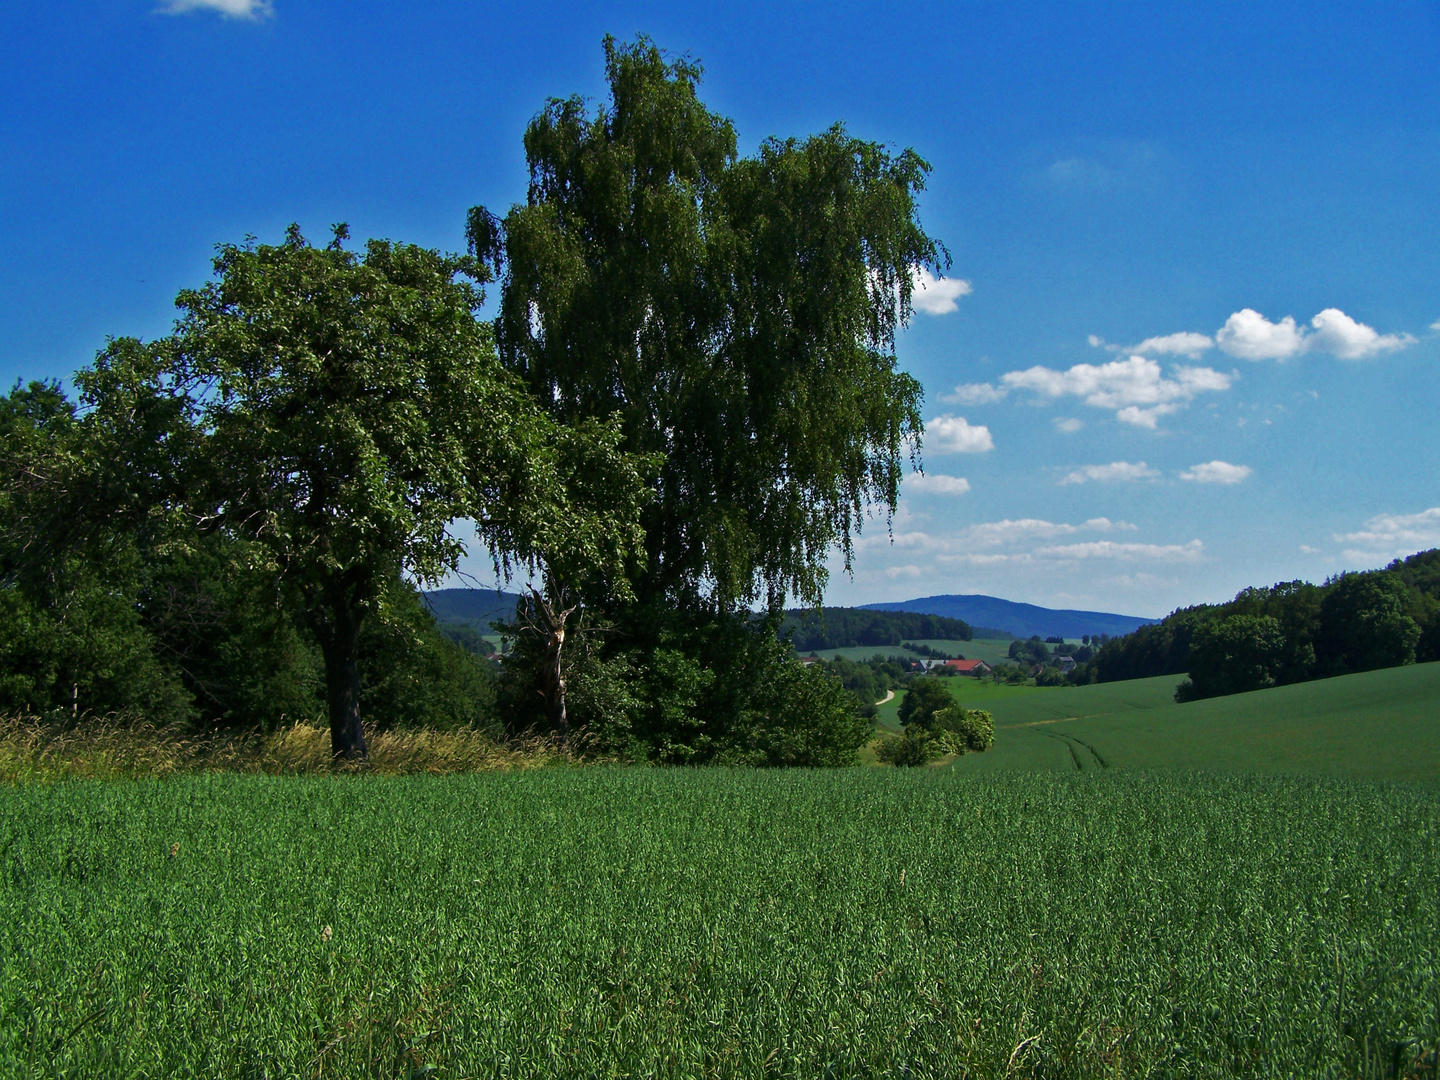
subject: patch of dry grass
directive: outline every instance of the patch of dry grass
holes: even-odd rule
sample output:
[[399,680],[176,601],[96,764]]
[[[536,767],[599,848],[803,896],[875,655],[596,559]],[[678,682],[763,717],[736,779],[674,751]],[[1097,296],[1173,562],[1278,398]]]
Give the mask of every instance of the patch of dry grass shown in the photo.
[[366,731],[370,757],[365,763],[337,762],[331,757],[329,729],[303,721],[268,733],[217,730],[209,733],[170,729],[117,717],[85,717],[78,723],[57,723],[33,717],[0,717],[0,783],[45,783],[67,778],[98,779],[157,777],[212,771],[278,774],[361,772],[383,775],[446,774],[495,770],[521,770],[576,763],[577,757],[564,754],[550,738],[529,737],[499,742],[479,731]]

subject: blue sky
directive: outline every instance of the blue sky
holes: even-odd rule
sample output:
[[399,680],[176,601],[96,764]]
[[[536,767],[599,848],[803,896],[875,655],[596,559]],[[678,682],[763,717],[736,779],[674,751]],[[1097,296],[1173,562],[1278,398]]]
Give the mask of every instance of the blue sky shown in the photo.
[[291,220],[316,239],[342,219],[353,233],[460,249],[467,207],[502,209],[525,195],[522,129],[548,96],[604,94],[601,36],[646,34],[704,62],[706,103],[734,119],[746,152],[768,135],[807,135],[841,119],[858,135],[920,152],[934,167],[922,214],[955,259],[899,342],[900,360],[927,388],[926,479],[909,484],[890,539],[882,519],[865,529],[853,579],[836,572],[828,601],[854,603],[954,592],[1156,616],[1181,604],[1225,599],[1243,586],[1369,567],[1440,542],[1440,13],[1435,3],[1341,4],[504,4],[214,0],[64,0],[10,6],[0,66],[0,380],[64,377],[89,361],[108,335],[166,333],[176,292],[204,280],[215,242],[278,238]]

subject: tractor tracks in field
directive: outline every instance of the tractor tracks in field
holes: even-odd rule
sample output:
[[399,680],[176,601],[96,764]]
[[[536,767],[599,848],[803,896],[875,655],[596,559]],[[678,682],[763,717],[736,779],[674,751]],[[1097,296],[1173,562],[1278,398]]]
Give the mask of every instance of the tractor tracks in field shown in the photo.
[[1077,771],[1084,771],[1086,766],[1085,759],[1087,755],[1100,769],[1109,769],[1109,763],[1100,752],[1089,743],[1073,736],[1053,731],[1041,731],[1036,733],[1061,741],[1066,747]]

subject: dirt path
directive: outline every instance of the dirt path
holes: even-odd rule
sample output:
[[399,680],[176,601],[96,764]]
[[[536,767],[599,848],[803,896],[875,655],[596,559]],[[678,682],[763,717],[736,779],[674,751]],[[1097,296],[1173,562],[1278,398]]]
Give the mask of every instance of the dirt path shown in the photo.
[[893,689],[888,691],[885,698],[875,703],[877,705],[883,705],[894,699],[895,693]]

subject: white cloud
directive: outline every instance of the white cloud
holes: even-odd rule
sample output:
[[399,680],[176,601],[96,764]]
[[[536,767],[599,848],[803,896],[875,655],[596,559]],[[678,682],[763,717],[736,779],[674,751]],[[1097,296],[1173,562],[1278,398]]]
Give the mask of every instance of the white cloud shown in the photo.
[[958,546],[963,548],[1013,545],[1027,541],[1054,539],[1083,532],[1133,531],[1137,526],[1124,522],[1114,522],[1106,517],[1090,519],[1077,525],[1073,524],[1051,522],[1041,519],[1008,519],[971,526],[957,534]]
[[1161,355],[1181,355],[1196,359],[1200,358],[1201,353],[1213,347],[1215,343],[1208,335],[1192,332],[1176,332],[1168,335],[1148,338],[1128,351],[1144,356]]
[[1063,485],[1084,483],[1089,481],[1106,482],[1118,482],[1135,481],[1159,476],[1158,471],[1147,466],[1145,462],[1132,463],[1119,461],[1103,465],[1086,465],[1069,473],[1059,482]]
[[1305,351],[1306,345],[1303,328],[1297,327],[1294,317],[1286,316],[1278,323],[1272,323],[1257,311],[1246,308],[1231,315],[1215,336],[1219,348],[1229,355],[1254,361],[1272,359],[1283,360],[1291,358]]
[[1334,541],[1353,546],[1344,552],[1348,559],[1381,561],[1410,554],[1440,545],[1440,507],[1434,507],[1418,513],[1405,515],[1385,514],[1373,517],[1366,522],[1362,530],[1346,534],[1335,534]]
[[1172,561],[1191,562],[1198,561],[1203,556],[1203,544],[1198,538],[1185,544],[1165,545],[1134,543],[1119,543],[1112,541],[1094,541],[1036,549],[1035,556],[1065,559],[1090,559],[1099,558],[1126,561]]
[[936,474],[926,474],[916,473],[909,476],[905,483],[909,490],[940,495],[963,495],[971,490],[971,486],[967,478]]
[[243,19],[256,21],[273,15],[273,6],[271,0],[162,0],[161,6],[157,10],[164,14],[183,14],[199,10],[213,10],[228,18]]
[[1429,329],[1433,331],[1440,332],[1440,319],[1435,322],[1429,325]]
[[1327,308],[1311,319],[1316,332],[1308,338],[1308,346],[1329,352],[1344,360],[1365,359],[1382,353],[1402,349],[1416,342],[1409,334],[1380,334],[1372,328],[1354,320],[1336,308]]
[[1168,380],[1156,361],[1136,355],[1098,365],[1078,364],[1063,372],[1040,366],[1003,375],[1000,383],[1007,388],[1028,389],[1044,397],[1077,396],[1093,407],[1116,410],[1118,420],[1139,426],[1154,428],[1158,417],[1175,411],[1199,393],[1226,390],[1231,384],[1231,377],[1206,367],[1173,366]]
[[965,418],[944,415],[926,422],[925,429],[929,448],[938,453],[959,453],[988,452],[994,448],[994,442],[988,427],[981,425],[971,425]]
[[1172,404],[1161,404],[1148,408],[1141,408],[1137,406],[1129,406],[1118,411],[1116,415],[1118,420],[1124,423],[1153,430],[1157,427],[1158,417],[1178,411],[1179,406]]
[[1076,418],[1064,418],[1056,417],[1052,421],[1056,429],[1062,433],[1067,434],[1072,434],[1077,432],[1084,427],[1084,422]]
[[1409,334],[1381,334],[1372,328],[1353,319],[1337,308],[1326,308],[1311,320],[1312,332],[1300,325],[1289,315],[1276,324],[1252,309],[1246,308],[1230,316],[1225,325],[1216,335],[1217,344],[1226,354],[1254,361],[1274,359],[1283,361],[1313,350],[1327,352],[1341,359],[1352,360],[1368,358],[1408,347],[1417,340]]
[[1200,483],[1223,484],[1227,485],[1239,483],[1252,475],[1253,469],[1248,466],[1231,464],[1218,459],[1207,463],[1198,464],[1179,474],[1182,480]]
[[933,316],[943,315],[957,310],[956,300],[971,293],[973,289],[971,281],[960,279],[936,278],[925,267],[917,266],[912,269],[912,304],[916,309]]
[[988,383],[958,384],[952,393],[941,398],[944,402],[968,405],[990,404],[1002,400],[1007,396],[1008,390]]

